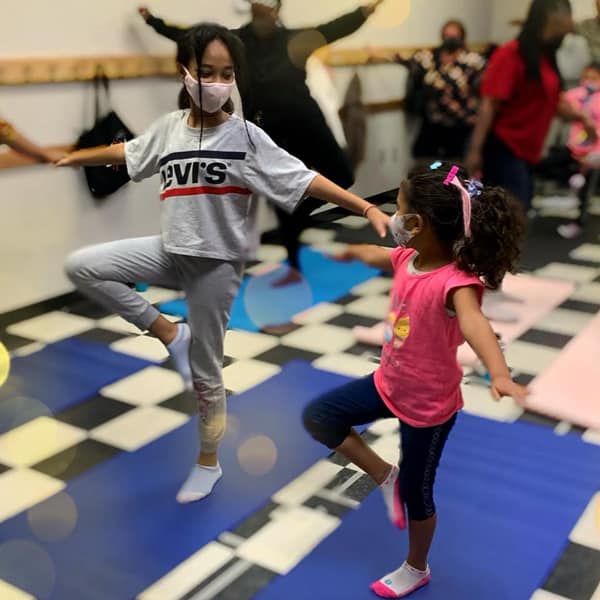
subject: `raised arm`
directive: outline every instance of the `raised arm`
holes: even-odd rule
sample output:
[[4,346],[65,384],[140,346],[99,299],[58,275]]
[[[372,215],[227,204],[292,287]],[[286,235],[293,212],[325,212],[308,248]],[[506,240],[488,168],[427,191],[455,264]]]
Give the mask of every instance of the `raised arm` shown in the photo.
[[89,166],[120,165],[125,163],[125,143],[120,143],[107,146],[78,150],[67,155],[55,164],[59,167],[63,167],[70,166],[72,167]]
[[[377,0],[366,5],[362,6],[351,12],[341,16],[329,22],[310,29],[304,29],[300,30],[293,36],[291,46],[295,56],[302,58],[305,62],[313,52],[319,48],[350,35],[359,29],[373,13],[384,0]],[[298,64],[303,61],[297,59]],[[315,36],[315,31],[319,34]]]
[[177,42],[182,35],[184,35],[188,28],[171,24],[167,24],[164,20],[156,17],[151,14],[147,7],[140,7],[138,11],[147,24],[153,28],[156,32],[173,41]]

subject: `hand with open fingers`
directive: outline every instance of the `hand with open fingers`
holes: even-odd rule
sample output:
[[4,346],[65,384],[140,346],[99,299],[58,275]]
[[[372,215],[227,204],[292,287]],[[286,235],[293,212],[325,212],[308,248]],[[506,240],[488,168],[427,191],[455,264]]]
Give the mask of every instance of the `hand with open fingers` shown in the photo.
[[65,167],[74,166],[71,159],[72,154],[67,154],[54,163],[56,167]]
[[389,216],[381,211],[376,207],[374,206],[367,211],[366,216],[369,220],[374,230],[378,233],[379,237],[383,238],[387,237],[390,220],[391,220]]
[[374,0],[374,1],[364,6],[363,5],[363,10],[367,16],[369,16],[373,14],[384,0]]
[[50,148],[44,152],[44,158],[45,162],[49,163],[56,164],[65,157],[67,153],[63,150]]
[[526,399],[530,392],[527,387],[521,385],[516,383],[508,376],[501,376],[493,379],[491,383],[491,392],[494,399],[498,401],[505,396],[512,397],[518,404],[522,405],[525,403]]

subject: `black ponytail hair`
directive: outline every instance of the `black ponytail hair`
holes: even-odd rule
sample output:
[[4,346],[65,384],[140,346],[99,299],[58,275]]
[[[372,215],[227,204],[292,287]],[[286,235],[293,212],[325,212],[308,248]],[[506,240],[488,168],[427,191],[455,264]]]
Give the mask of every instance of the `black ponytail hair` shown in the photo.
[[[418,166],[401,185],[408,207],[408,212],[419,214],[428,224],[437,238],[451,249],[458,268],[481,277],[488,288],[498,289],[506,273],[516,271],[521,253],[525,230],[525,217],[520,203],[501,187],[484,187],[480,195],[472,198],[471,211],[471,237],[465,237],[462,207],[462,197],[459,189],[453,185],[443,185],[453,165],[449,163],[444,163],[434,171],[430,167]],[[457,176],[466,189],[468,184],[466,171],[460,166]]]
[[[178,40],[176,57],[177,63],[188,68],[195,58],[197,69],[195,77],[199,83],[201,91],[201,82],[200,69],[205,51],[208,45],[215,40],[221,41],[227,48],[231,56],[234,68],[235,78],[242,104],[242,113],[244,113],[244,101],[248,96],[248,70],[245,55],[245,48],[240,38],[223,26],[213,23],[202,23],[188,29]],[[184,85],[178,95],[178,108],[183,109],[191,108],[192,101]],[[223,107],[223,111],[233,115],[234,109],[233,102],[230,98]],[[201,121],[200,136],[200,148],[201,148],[204,126],[204,113],[200,105],[200,117]],[[250,135],[245,117],[243,117],[249,141],[254,145]],[[202,96],[200,92],[200,102],[202,102]]]
[[[541,35],[551,13],[560,11],[572,14],[572,8],[569,0],[532,0],[530,7],[520,33],[517,38],[521,55],[524,59],[528,78],[535,80],[541,80],[541,63],[543,52],[541,45]],[[557,61],[556,50],[549,57],[552,66],[556,73],[560,75]]]

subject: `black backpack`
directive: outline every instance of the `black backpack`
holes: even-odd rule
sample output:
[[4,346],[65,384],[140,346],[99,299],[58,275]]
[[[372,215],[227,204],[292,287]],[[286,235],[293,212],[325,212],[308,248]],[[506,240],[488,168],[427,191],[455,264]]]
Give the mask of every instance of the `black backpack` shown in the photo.
[[[99,69],[94,80],[95,120],[92,128],[82,133],[76,144],[77,149],[89,148],[128,141],[135,137],[112,108],[110,108],[109,81],[105,74]],[[90,192],[95,198],[102,199],[113,193],[130,180],[127,170],[124,165],[114,166],[104,166],[84,167],[84,172]],[[103,88],[108,107],[108,111],[104,116],[100,117],[100,101],[101,87]]]

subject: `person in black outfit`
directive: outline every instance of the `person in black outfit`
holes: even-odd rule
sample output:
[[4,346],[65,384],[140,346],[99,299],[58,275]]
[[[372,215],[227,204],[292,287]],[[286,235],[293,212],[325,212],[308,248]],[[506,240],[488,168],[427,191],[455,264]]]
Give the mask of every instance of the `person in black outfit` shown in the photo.
[[[250,74],[249,97],[243,99],[248,118],[263,128],[277,144],[315,170],[345,189],[351,187],[354,182],[353,170],[348,157],[331,132],[318,105],[311,95],[306,83],[306,61],[315,50],[353,33],[362,26],[383,0],[376,0],[330,22],[311,29],[288,29],[279,22],[281,0],[251,0],[252,21],[234,31],[245,44]],[[300,236],[307,224],[309,215],[322,204],[319,200],[309,198],[291,215],[276,209],[282,240],[285,246],[291,268],[288,275],[278,283],[285,284],[298,280]],[[160,34],[176,42],[188,28],[168,24],[151,14],[146,7],[138,10],[147,23]]]

